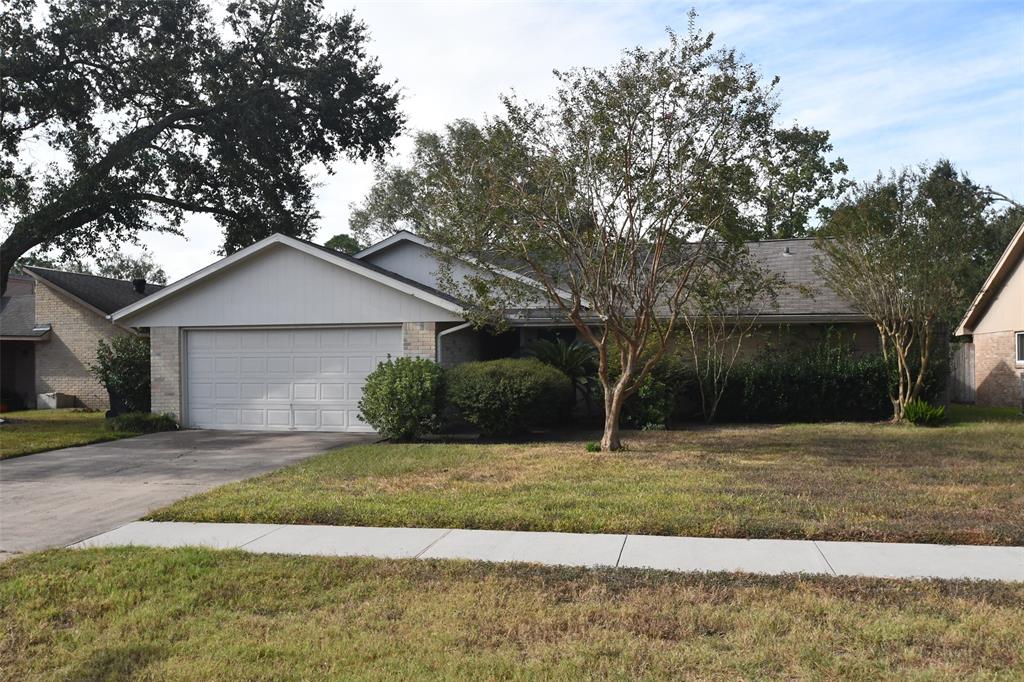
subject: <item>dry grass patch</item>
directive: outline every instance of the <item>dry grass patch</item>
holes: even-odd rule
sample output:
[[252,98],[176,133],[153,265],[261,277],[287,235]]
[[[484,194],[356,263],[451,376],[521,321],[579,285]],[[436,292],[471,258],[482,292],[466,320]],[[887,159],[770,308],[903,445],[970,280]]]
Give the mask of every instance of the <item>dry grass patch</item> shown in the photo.
[[125,549],[57,551],[23,557],[0,565],[0,678],[17,679],[277,680],[282,679],[917,679],[1016,678],[1024,675],[1024,588],[1023,584],[675,574],[641,571],[597,571],[449,562],[285,557],[190,549]]
[[51,410],[30,410],[5,413],[1,416],[10,422],[0,425],[0,460],[61,448],[120,439],[139,434],[115,432],[107,428],[103,412],[85,412],[69,409]]
[[269,475],[225,486],[155,512],[150,518],[161,520],[287,523],[633,533],[719,537],[798,538],[982,544],[1024,544],[1024,419],[963,421],[937,430],[879,424],[844,424],[714,427],[679,431],[626,434],[629,451],[611,454],[585,452],[582,440],[519,444],[387,444],[344,448]]

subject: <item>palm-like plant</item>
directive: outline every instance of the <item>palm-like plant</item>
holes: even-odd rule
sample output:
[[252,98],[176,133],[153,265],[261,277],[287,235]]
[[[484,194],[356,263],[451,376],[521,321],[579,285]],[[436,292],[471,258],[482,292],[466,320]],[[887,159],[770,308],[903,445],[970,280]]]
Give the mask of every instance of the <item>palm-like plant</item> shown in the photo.
[[527,351],[529,355],[562,371],[569,379],[573,388],[573,397],[582,393],[588,416],[591,412],[590,400],[593,383],[596,378],[597,365],[596,352],[592,346],[576,341],[568,342],[560,338],[553,341],[542,339],[535,341]]

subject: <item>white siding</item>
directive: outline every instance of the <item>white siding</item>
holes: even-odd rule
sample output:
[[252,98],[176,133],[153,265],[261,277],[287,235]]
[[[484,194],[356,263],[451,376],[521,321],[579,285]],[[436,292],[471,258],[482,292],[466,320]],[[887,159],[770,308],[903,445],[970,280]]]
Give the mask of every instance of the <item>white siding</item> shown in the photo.
[[456,321],[462,318],[437,306],[316,257],[286,246],[274,246],[221,271],[129,318],[130,325],[142,327],[171,326],[185,327],[208,326],[354,324],[373,324],[430,321]]
[[[436,289],[443,290],[439,283],[437,274],[439,265],[436,255],[432,249],[410,241],[400,241],[389,247],[366,256],[362,259],[380,267]],[[458,281],[467,276],[481,273],[469,265],[459,262],[454,264],[454,278]]]

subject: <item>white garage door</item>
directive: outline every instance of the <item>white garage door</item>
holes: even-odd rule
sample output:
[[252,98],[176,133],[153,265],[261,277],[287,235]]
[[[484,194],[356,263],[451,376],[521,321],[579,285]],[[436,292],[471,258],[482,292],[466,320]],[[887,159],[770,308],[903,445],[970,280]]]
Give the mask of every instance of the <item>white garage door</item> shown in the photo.
[[248,330],[189,330],[186,335],[187,419],[191,427],[215,429],[270,430],[373,431],[358,416],[358,404],[366,376],[389,355],[396,357],[402,354],[401,328],[393,327],[291,328]]

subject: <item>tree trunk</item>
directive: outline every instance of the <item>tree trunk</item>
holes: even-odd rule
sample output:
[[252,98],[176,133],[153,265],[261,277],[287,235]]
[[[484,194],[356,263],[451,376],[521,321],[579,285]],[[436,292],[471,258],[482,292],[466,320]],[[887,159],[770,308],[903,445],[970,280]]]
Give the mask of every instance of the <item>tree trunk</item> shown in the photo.
[[606,387],[605,394],[605,419],[604,430],[601,442],[601,450],[607,452],[620,450],[622,446],[619,434],[619,421],[624,398],[625,386],[621,381],[610,387]]

